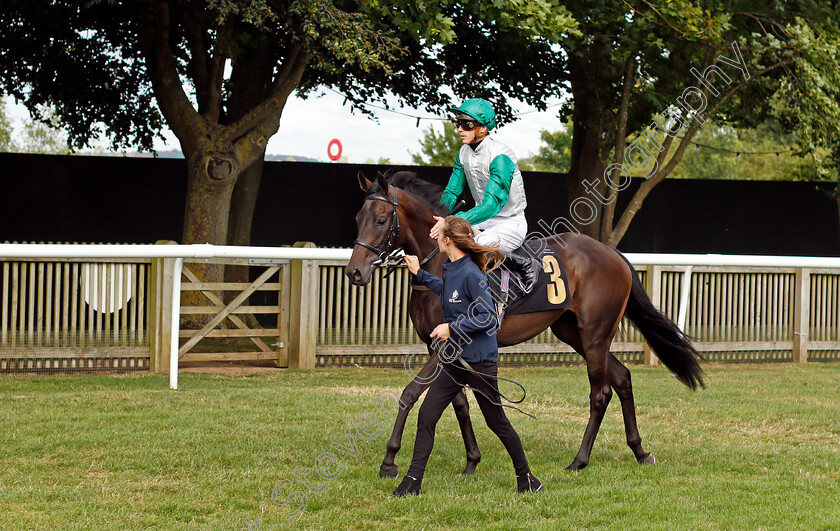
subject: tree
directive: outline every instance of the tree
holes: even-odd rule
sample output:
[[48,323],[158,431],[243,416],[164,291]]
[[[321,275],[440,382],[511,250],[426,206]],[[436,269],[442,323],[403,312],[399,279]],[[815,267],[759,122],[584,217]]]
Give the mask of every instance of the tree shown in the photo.
[[[50,154],[66,154],[70,153],[65,135],[56,127],[54,114],[49,109],[45,110],[44,115],[49,122],[45,123],[34,119],[29,119],[23,123],[20,133],[16,135],[15,129],[10,119],[6,114],[5,102],[0,97],[0,152],[12,152]],[[20,137],[16,142],[15,136]]]
[[409,152],[414,163],[423,166],[453,166],[455,158],[462,144],[459,134],[455,128],[444,124],[441,133],[436,132],[436,127],[430,125],[428,129],[424,130],[424,138],[420,141],[421,149],[419,153]]
[[[475,85],[459,86],[467,77],[443,78],[441,64],[461,62],[453,43],[477,28],[487,28],[514,43],[529,43],[542,54],[575,23],[556,0],[472,1],[431,3],[401,0],[171,0],[72,2],[68,0],[7,0],[0,9],[0,90],[21,100],[36,115],[40,103],[51,102],[73,146],[84,146],[99,134],[105,134],[116,148],[133,145],[149,151],[165,120],[179,140],[189,168],[183,242],[246,244],[250,242],[250,228],[267,140],[277,131],[285,102],[294,89],[309,92],[324,84],[342,90],[354,106],[363,110],[366,102],[383,99],[388,91],[410,95],[408,103],[423,103],[440,110],[450,103],[438,88],[454,79],[456,94],[471,91]],[[519,86],[504,79],[507,65],[489,65],[480,77],[504,90]],[[469,50],[470,41],[456,47]],[[524,69],[517,78],[528,77]]]
[[[828,115],[835,116],[838,100],[836,43],[840,16],[835,9],[813,2],[693,2],[683,0],[668,2],[570,2],[566,5],[579,22],[583,37],[571,37],[561,43],[567,59],[559,74],[572,96],[560,117],[572,121],[572,153],[567,188],[572,219],[563,219],[549,228],[567,227],[593,235],[613,246],[618,244],[650,191],[674,170],[700,127],[709,119],[743,128],[753,126],[775,116],[788,115],[787,129],[797,130],[801,151],[815,152],[817,136],[839,138],[837,123],[815,125],[820,105],[831,107]],[[615,213],[616,193],[627,185],[629,175],[646,177],[624,212]],[[808,110],[809,122],[796,122],[798,110]],[[806,85],[795,80],[809,79]]]
[[822,178],[811,157],[800,156],[791,151],[791,147],[794,143],[792,135],[780,133],[771,120],[754,128],[741,129],[709,123],[699,130],[694,139],[694,148],[688,148],[679,167],[675,169],[670,177],[675,178],[749,180],[803,180],[814,181]]
[[42,115],[46,122],[36,119],[31,118],[23,124],[18,151],[25,153],[52,154],[68,154],[72,152],[68,146],[67,137],[57,125],[57,120],[53,111],[46,109]]
[[[537,154],[527,159],[527,169],[531,169],[535,171],[541,171],[567,173],[569,171],[571,155],[572,136],[569,131],[569,127],[553,132],[541,129],[540,133],[542,144],[539,149]],[[522,161],[519,167],[523,167]]]
[[7,152],[14,151],[14,145],[12,141],[12,137],[13,129],[9,118],[6,113],[6,105],[4,100],[0,97],[0,152]]
[[[696,134],[684,155],[679,165],[674,169],[668,178],[695,179],[762,180],[800,180],[815,181],[823,178],[811,157],[798,155],[790,148],[794,143],[793,135],[783,133],[776,122],[771,120],[754,128],[742,129],[710,123],[705,124]],[[571,138],[567,128],[555,132],[541,131],[542,141],[538,154],[520,161],[520,168],[550,172],[567,172],[569,166]],[[656,139],[661,145],[665,140],[665,135],[657,135]],[[639,156],[635,166],[643,165],[643,156]],[[827,157],[827,150],[818,147],[818,152]],[[677,149],[672,144],[669,156]],[[531,165],[525,168],[526,160]]]

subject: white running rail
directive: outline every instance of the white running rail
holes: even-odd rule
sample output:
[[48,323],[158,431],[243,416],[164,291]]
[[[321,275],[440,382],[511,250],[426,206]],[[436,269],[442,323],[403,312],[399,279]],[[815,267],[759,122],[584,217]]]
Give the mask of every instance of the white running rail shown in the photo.
[[[227,258],[305,260],[349,260],[352,252],[349,248],[261,247],[229,246],[220,246],[208,244],[177,245],[110,245],[48,244],[0,244],[0,259],[31,258],[76,258],[82,260],[88,258],[176,258],[173,273],[172,314],[172,328],[170,350],[170,389],[178,389],[178,329],[180,318],[180,288],[183,260],[193,258]],[[786,256],[700,254],[665,254],[623,253],[634,266],[654,265],[673,266],[687,266],[684,283],[688,283],[693,266],[778,267],[817,268],[840,269],[840,257],[808,257]],[[684,328],[685,308],[688,290],[684,288],[678,320],[680,328]]]

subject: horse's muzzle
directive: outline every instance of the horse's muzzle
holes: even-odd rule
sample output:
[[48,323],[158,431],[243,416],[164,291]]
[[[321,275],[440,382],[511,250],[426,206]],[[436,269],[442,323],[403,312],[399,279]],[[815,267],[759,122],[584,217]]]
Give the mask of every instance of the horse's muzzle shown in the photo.
[[369,279],[369,275],[365,276],[358,266],[348,264],[345,269],[345,274],[352,284],[356,286],[362,286],[366,284]]

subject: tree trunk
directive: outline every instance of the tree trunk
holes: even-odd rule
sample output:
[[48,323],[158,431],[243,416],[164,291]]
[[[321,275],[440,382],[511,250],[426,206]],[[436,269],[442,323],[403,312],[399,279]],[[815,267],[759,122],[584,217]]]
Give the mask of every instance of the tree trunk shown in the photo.
[[575,57],[569,64],[571,90],[575,104],[572,120],[573,125],[570,168],[566,185],[568,203],[561,215],[573,229],[596,239],[600,238],[600,232],[606,186],[603,178],[608,152],[605,148],[606,140],[609,136],[609,127],[604,119],[605,107],[609,108],[611,92],[600,87],[597,78],[612,68],[608,60],[609,46],[602,43],[590,47],[586,58]]
[[[264,164],[264,151],[259,159],[240,174],[233,191],[227,237],[228,245],[247,246],[251,245],[251,236],[254,212],[259,191]],[[250,266],[240,265],[230,265],[225,268],[224,276],[226,282],[250,282]],[[252,328],[258,327],[258,322],[253,314],[247,314],[240,317]],[[228,304],[237,294],[233,292],[226,292],[224,300]],[[247,299],[244,304],[248,304]]]
[[251,242],[251,232],[254,212],[264,166],[264,151],[260,159],[244,170],[239,176],[233,191],[230,215],[228,223],[227,241],[229,245],[248,246]]
[[[228,117],[231,122],[239,120],[271,94],[273,66],[273,56],[266,47],[259,47],[242,56],[234,63],[231,78],[231,96]],[[230,215],[227,227],[227,245],[246,246],[251,245],[251,236],[253,217],[259,191],[264,164],[265,149],[263,148],[257,160],[241,172],[233,191]],[[250,282],[249,267],[229,265],[225,268],[224,277],[227,282]],[[242,316],[252,328],[257,324],[253,315]],[[238,294],[231,292],[226,292],[224,302],[229,302]]]
[[227,243],[227,230],[231,199],[238,175],[238,166],[233,158],[203,153],[187,157],[188,182],[183,237],[183,244],[208,243],[216,245],[223,245]]
[[603,201],[598,199],[605,196],[606,185],[603,180],[603,173],[607,163],[601,158],[600,139],[600,131],[580,124],[575,120],[573,132],[572,161],[566,184],[567,199],[568,203],[562,214],[569,221],[573,227],[582,233],[597,239],[600,235],[600,228],[603,210]]
[[[201,243],[209,243],[215,245],[225,245],[227,241],[227,229],[232,195],[238,177],[239,167],[234,158],[221,154],[210,154],[203,151],[192,155],[187,154],[188,183],[182,243],[186,244]],[[223,281],[223,266],[210,264],[196,263],[189,266],[191,270],[203,282],[217,283]],[[208,306],[208,299],[199,291],[188,291],[183,294],[182,304],[186,306]],[[209,317],[196,315],[181,319],[187,328],[200,328]]]

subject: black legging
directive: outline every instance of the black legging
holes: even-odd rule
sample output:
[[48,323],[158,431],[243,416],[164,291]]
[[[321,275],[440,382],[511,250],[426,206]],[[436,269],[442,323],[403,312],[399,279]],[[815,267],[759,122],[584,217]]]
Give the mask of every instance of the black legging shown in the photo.
[[488,426],[500,439],[511,457],[517,476],[529,473],[530,469],[519,437],[506,416],[502,406],[497,405],[500,401],[496,378],[498,365],[494,362],[470,363],[475,371],[486,376],[478,378],[462,366],[443,364],[443,369],[431,384],[419,412],[418,425],[412,461],[407,474],[417,479],[422,479],[429,458],[434,444],[435,427],[443,412],[465,384],[474,389],[474,394]]

